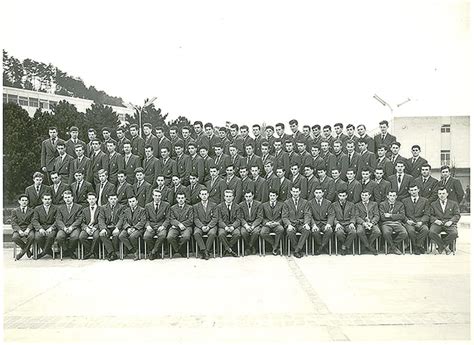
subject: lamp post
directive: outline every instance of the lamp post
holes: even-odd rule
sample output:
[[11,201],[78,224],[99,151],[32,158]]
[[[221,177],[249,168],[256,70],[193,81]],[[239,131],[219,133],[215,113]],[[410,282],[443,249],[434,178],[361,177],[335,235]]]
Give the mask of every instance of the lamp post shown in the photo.
[[135,110],[137,112],[138,118],[139,132],[140,138],[142,135],[142,114],[144,109],[152,104],[157,98],[158,97],[153,97],[150,99],[146,100],[143,106],[141,107],[137,105],[135,105],[130,102],[129,101],[126,105],[127,108]]
[[[393,111],[394,111],[390,104],[382,99],[382,98],[375,94],[374,94],[373,98],[375,99],[384,106],[386,106],[390,109],[391,113],[391,117],[393,118]],[[403,105],[411,101],[410,97],[409,99],[408,97],[406,100],[398,104],[397,103],[397,108],[398,108]]]

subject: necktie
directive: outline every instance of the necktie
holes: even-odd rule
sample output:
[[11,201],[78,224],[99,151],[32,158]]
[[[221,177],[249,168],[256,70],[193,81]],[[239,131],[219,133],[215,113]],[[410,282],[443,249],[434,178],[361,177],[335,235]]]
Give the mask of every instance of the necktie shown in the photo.
[[352,154],[350,154],[349,157],[349,165],[351,165],[352,158]]
[[45,207],[45,212],[47,216],[49,212],[49,207]]
[[91,217],[90,221],[89,226],[92,226],[94,222],[95,208],[96,207],[92,207],[91,210]]
[[398,175],[398,183],[400,184],[402,180],[401,177],[401,175]]
[[81,184],[82,183],[78,183],[77,186],[76,191],[76,195],[80,194],[79,193],[80,188]]
[[68,211],[69,215],[71,212],[72,206],[70,205],[67,206]]
[[40,192],[40,186],[38,185],[37,184],[36,189],[37,194],[41,193]]
[[382,134],[382,142],[385,141],[385,134]]
[[447,182],[447,179],[443,179],[443,186],[446,186]]
[[412,163],[414,164],[416,160],[416,158],[413,158]]
[[392,213],[394,208],[394,204],[390,204],[389,213]]
[[248,203],[249,214],[251,214],[251,205],[252,204]]
[[413,198],[415,199],[413,201],[415,205],[417,202],[417,198]]
[[158,208],[158,204],[154,204],[154,208],[155,214],[157,212]]
[[22,213],[26,214],[26,207],[23,207],[22,209]]
[[274,208],[275,207],[275,203],[273,201],[271,204],[271,208]]
[[423,178],[423,185],[426,183],[427,179],[425,178]]

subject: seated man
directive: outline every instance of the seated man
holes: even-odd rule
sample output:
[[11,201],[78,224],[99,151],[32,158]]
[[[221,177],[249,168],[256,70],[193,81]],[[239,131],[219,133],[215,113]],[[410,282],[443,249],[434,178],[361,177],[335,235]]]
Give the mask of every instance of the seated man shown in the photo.
[[404,225],[408,233],[408,235],[413,244],[413,249],[415,254],[418,255],[425,252],[425,242],[429,232],[428,225],[430,217],[430,202],[425,198],[419,196],[419,188],[416,184],[412,184],[409,188],[409,192],[411,196],[401,200],[405,207],[406,221]]
[[143,234],[146,221],[146,216],[144,208],[143,208],[138,205],[138,201],[135,196],[131,196],[128,200],[128,205],[123,212],[122,217],[122,229],[119,235],[120,240],[128,251],[134,251],[134,261],[139,260],[139,250],[138,246],[139,242],[139,237]]
[[337,239],[341,245],[341,249],[340,251],[341,255],[345,255],[352,247],[353,241],[356,235],[356,212],[355,205],[351,202],[347,200],[347,194],[346,190],[342,189],[337,192],[337,198],[339,199],[332,204],[334,210],[335,218],[334,222],[336,235]]
[[[389,247],[389,251],[393,251],[395,254],[400,255],[402,254],[397,245],[409,236],[402,224],[406,220],[404,206],[401,202],[397,200],[397,192],[394,190],[390,190],[387,195],[387,199],[379,204],[379,208],[381,224],[381,230],[385,240]],[[396,234],[395,239],[392,239],[392,233]]]
[[57,243],[60,248],[65,248],[67,239],[69,239],[69,244],[64,251],[63,256],[69,256],[74,259],[78,258],[74,252],[77,248],[77,244],[79,240],[80,228],[82,220],[82,207],[78,204],[74,203],[73,195],[71,191],[67,190],[63,192],[63,197],[65,204],[60,205],[58,208],[56,220],[57,236]]
[[[157,256],[158,252],[166,238],[168,229],[170,222],[170,204],[167,202],[162,200],[162,192],[155,188],[152,195],[153,201],[149,203],[145,206],[146,219],[144,239],[147,246],[147,250],[151,252],[148,255],[150,260],[154,260]],[[153,237],[157,236],[156,242]]]
[[[94,255],[97,259],[96,251],[98,247],[99,241],[99,230],[98,221],[99,215],[102,211],[100,206],[97,205],[97,196],[93,193],[88,193],[87,197],[87,201],[89,206],[84,208],[82,211],[83,216],[81,226],[81,231],[79,235],[79,240],[81,244],[84,248],[84,255],[83,259],[87,259]],[[90,245],[88,238],[92,235],[92,245]]]
[[311,231],[317,247],[315,254],[320,255],[324,248],[328,243],[333,233],[332,225],[334,222],[334,210],[330,201],[323,198],[324,193],[322,186],[316,186],[313,193],[314,197],[308,203],[308,209],[307,211],[311,220]]
[[[224,202],[223,202],[217,206],[218,210],[218,237],[220,241],[224,246],[227,253],[231,254],[232,256],[236,257],[238,256],[232,248],[237,242],[240,238],[240,233],[239,229],[240,221],[239,217],[240,215],[239,207],[234,201],[234,195],[232,190],[225,190],[224,195]],[[230,241],[227,240],[227,235],[231,235]]]
[[52,204],[52,195],[48,193],[42,195],[42,205],[37,206],[34,211],[33,221],[32,222],[35,229],[35,240],[42,252],[38,256],[38,260],[48,254],[52,256],[52,245],[56,237],[57,231],[55,221],[56,221],[57,207]]
[[[430,219],[431,225],[429,233],[430,239],[436,242],[440,254],[445,250],[447,255],[451,254],[452,251],[449,247],[458,236],[457,228],[457,224],[460,218],[460,212],[458,202],[448,199],[448,192],[446,187],[443,186],[438,189],[438,200],[431,204],[430,215],[431,213]],[[440,235],[443,230],[448,235],[443,239]]]
[[28,206],[29,200],[27,194],[21,194],[18,198],[19,207],[13,210],[12,214],[11,221],[13,232],[12,238],[13,242],[21,248],[21,252],[16,255],[15,259],[18,260],[24,256],[25,252],[29,258],[32,254],[30,248],[33,243],[35,237],[35,233],[32,221],[34,214],[34,209]]
[[[217,205],[209,200],[209,192],[206,188],[200,190],[199,195],[201,201],[193,206],[194,224],[194,237],[201,253],[201,258],[208,260],[209,258],[209,253],[217,235],[217,225],[218,221],[217,212]],[[207,235],[206,243],[204,243],[203,234]]]
[[[277,249],[281,239],[284,233],[284,229],[282,225],[282,220],[283,202],[278,201],[278,192],[274,190],[269,190],[269,201],[262,204],[262,225],[260,234],[263,239],[269,243],[272,247],[272,255],[278,255]],[[274,240],[270,234],[272,230],[275,234],[275,238]]]
[[254,196],[252,191],[246,191],[244,194],[245,201],[240,202],[241,220],[241,236],[245,243],[245,256],[250,254],[255,255],[257,250],[255,246],[257,241],[260,234],[261,225],[262,221],[262,212],[261,205],[262,205],[259,201],[253,200]]
[[[302,249],[310,233],[310,222],[309,213],[306,212],[307,205],[307,201],[300,197],[301,190],[299,185],[293,185],[291,189],[291,198],[287,199],[284,203],[282,215],[282,220],[287,232],[288,237],[291,243],[292,248],[294,248],[294,256],[298,258],[303,257]],[[296,239],[297,233],[301,234],[299,241]]]
[[[369,190],[364,190],[361,194],[361,201],[355,205],[356,209],[357,219],[356,217],[357,225],[357,235],[363,245],[374,255],[378,254],[376,249],[374,246],[374,241],[381,236],[381,232],[378,226],[378,223],[380,218],[378,206],[376,202],[370,200],[371,198],[371,194]],[[367,239],[367,233],[369,233],[369,239]]]
[[[176,257],[180,257],[179,251],[183,244],[187,244],[190,240],[192,234],[193,214],[193,207],[186,203],[186,196],[184,192],[178,192],[176,196],[177,204],[173,205],[170,211],[170,222],[171,226],[168,233],[167,238],[168,243],[171,245]],[[178,243],[178,237],[180,238]]]
[[[115,192],[108,194],[108,203],[102,207],[103,211],[99,213],[98,224],[100,240],[104,245],[107,256],[109,261],[113,261],[117,259],[117,253],[119,245],[119,236],[122,225],[121,215],[124,207],[119,203],[117,194]],[[112,235],[112,241],[110,238]]]

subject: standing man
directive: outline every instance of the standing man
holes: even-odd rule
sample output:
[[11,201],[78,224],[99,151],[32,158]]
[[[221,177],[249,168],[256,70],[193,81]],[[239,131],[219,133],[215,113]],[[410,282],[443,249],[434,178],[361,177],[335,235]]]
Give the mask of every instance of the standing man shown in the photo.
[[379,204],[385,200],[387,195],[391,188],[391,183],[383,179],[384,173],[383,169],[379,168],[376,168],[374,173],[375,179],[374,177],[374,181],[376,184],[374,190],[374,198],[378,205]]
[[257,124],[254,124],[252,127],[252,131],[254,136],[255,152],[256,155],[258,156],[262,156],[262,152],[261,149],[262,143],[266,141],[266,139],[262,136],[261,131],[261,126]]
[[226,174],[226,169],[227,167],[230,163],[230,159],[228,155],[224,154],[221,143],[217,143],[214,148],[215,157],[214,160],[214,164],[218,169],[219,175],[223,178]]
[[[374,246],[375,241],[381,236],[381,232],[378,226],[378,223],[380,219],[379,209],[377,203],[371,200],[371,192],[368,190],[363,190],[361,194],[361,201],[355,205],[357,228],[356,232],[361,244],[366,248],[374,255],[378,254],[376,249]],[[367,238],[367,233],[369,233],[369,238]]]
[[[70,175],[69,179],[68,184],[72,184],[74,181],[75,172],[80,170],[85,172],[86,176],[85,175],[85,180],[91,183],[92,181],[92,176],[89,175],[91,170],[90,167],[90,158],[84,155],[84,147],[79,144],[75,147],[76,157],[72,162],[72,166],[70,170]],[[61,198],[62,200],[62,195]]]
[[58,153],[58,157],[55,158],[54,165],[54,171],[58,172],[58,174],[62,182],[68,183],[70,178],[70,172],[72,169],[73,157],[67,154],[65,144],[63,141],[59,141],[56,146]]
[[85,151],[86,145],[86,143],[79,139],[78,138],[79,131],[77,126],[71,126],[69,130],[70,138],[66,141],[65,146],[66,144],[66,153],[74,158],[74,159],[77,158],[76,151],[76,145],[80,145],[83,147],[83,151]]
[[411,175],[405,173],[405,164],[403,161],[399,161],[396,165],[396,173],[388,178],[388,181],[391,185],[391,189],[397,191],[398,196],[397,200],[401,200],[400,201],[409,196],[409,186],[412,184],[413,178]]
[[172,142],[165,136],[163,127],[156,127],[155,129],[157,138],[158,140],[158,152],[154,152],[154,155],[158,158],[162,158],[161,155],[161,149],[167,147],[169,152],[171,152]]
[[89,128],[88,131],[88,135],[89,141],[87,145],[86,146],[86,156],[90,158],[91,155],[93,151],[92,142],[97,139],[97,134],[95,129],[93,128]]
[[233,144],[228,145],[230,163],[234,166],[234,170],[239,172],[241,167],[245,167],[247,170],[246,160],[239,154],[237,149],[235,145]]
[[190,183],[186,188],[185,194],[189,196],[189,203],[190,205],[194,205],[201,201],[200,196],[200,191],[205,188],[205,186],[198,183],[198,181],[197,176],[192,173],[189,176]]
[[183,141],[180,140],[175,143],[176,162],[177,166],[177,176],[181,179],[181,183],[185,186],[189,186],[189,175],[192,169],[191,160],[188,155],[184,153]]
[[100,183],[96,186],[95,190],[95,194],[97,197],[97,201],[98,206],[102,206],[106,205],[109,199],[109,196],[113,194],[114,195],[116,194],[115,189],[115,185],[108,181],[108,175],[106,170],[102,169],[98,172]]
[[345,255],[351,248],[353,244],[356,234],[356,220],[357,212],[353,203],[347,200],[347,193],[344,189],[337,192],[338,200],[332,204],[334,211],[335,217],[334,221],[336,236],[341,245],[340,251],[341,255]]
[[420,190],[419,195],[429,200],[430,204],[438,199],[438,195],[437,197],[437,192],[439,181],[431,176],[431,166],[427,163],[421,166],[421,175],[415,179],[413,183],[417,184]]
[[129,184],[133,184],[135,180],[135,169],[142,166],[141,165],[139,156],[133,154],[132,152],[132,148],[131,143],[125,143],[123,147],[124,153],[124,171],[126,175],[126,179]]
[[361,199],[362,186],[360,182],[355,179],[355,172],[353,169],[349,169],[348,171],[347,169],[347,182],[346,186],[347,190],[346,189],[347,195],[347,200],[355,204],[359,203]]
[[[201,201],[193,206],[194,226],[194,238],[201,253],[201,258],[208,260],[210,256],[209,253],[214,242],[217,236],[217,224],[218,222],[217,205],[209,200],[209,192],[206,188],[200,190],[199,195]],[[207,235],[207,239],[204,244],[203,235]]]
[[359,163],[358,170],[355,178],[360,180],[361,176],[361,170],[365,168],[369,168],[373,171],[376,167],[376,159],[374,153],[368,151],[367,147],[368,147],[366,140],[360,139],[358,142],[360,153]]
[[285,152],[282,148],[282,141],[280,138],[276,138],[274,141],[275,158],[275,162],[276,164],[274,166],[275,170],[280,167],[282,167],[285,172],[289,174],[290,168],[290,163],[288,153]]
[[[408,237],[407,232],[403,225],[406,219],[405,210],[403,203],[397,200],[397,192],[393,190],[388,192],[387,198],[388,199],[380,203],[379,208],[381,224],[381,229],[385,240],[389,247],[389,251],[393,251],[395,254],[400,255],[402,254],[397,246]],[[392,234],[396,235],[395,239],[392,239]]]
[[158,169],[158,175],[164,176],[165,180],[165,184],[169,186],[171,185],[171,180],[172,176],[176,176],[177,174],[177,166],[176,161],[170,158],[170,152],[168,148],[167,147],[163,147],[162,149],[161,147],[161,156],[162,158],[158,160],[158,165],[157,171]]
[[201,147],[203,144],[203,142],[205,135],[203,131],[203,123],[200,121],[195,121],[193,125],[195,133],[195,142],[197,147]]
[[124,144],[126,143],[130,143],[130,141],[125,135],[125,131],[122,127],[118,127],[116,130],[116,134],[118,139],[116,148],[117,152],[123,155],[124,153]]
[[145,157],[142,164],[144,172],[145,177],[144,177],[146,182],[153,186],[155,184],[156,178],[158,174],[158,160],[154,155],[153,147],[150,145],[146,145],[145,148]]
[[249,129],[247,125],[244,125],[240,127],[241,138],[242,140],[242,145],[245,151],[244,150],[243,156],[246,157],[248,153],[247,152],[246,150],[247,146],[251,145],[253,149],[254,146],[255,148],[255,143],[254,139],[249,136]]
[[[145,205],[146,220],[144,240],[147,245],[147,250],[152,250],[148,253],[150,261],[156,259],[158,252],[162,246],[166,238],[168,229],[170,222],[170,204],[167,202],[162,200],[162,192],[157,189],[153,189],[153,201]],[[157,237],[156,241],[153,237]]]
[[117,179],[118,179],[116,188],[117,202],[123,206],[125,206],[128,204],[128,200],[133,194],[133,189],[132,185],[127,182],[127,180],[126,175],[124,171],[119,171],[117,175]]
[[[97,196],[93,193],[88,193],[87,199],[89,206],[84,208],[82,211],[83,218],[82,216],[81,228],[82,230],[79,235],[79,240],[84,249],[85,254],[83,259],[87,259],[94,255],[98,259],[98,254],[95,254],[98,247],[99,241],[99,228],[98,224],[99,214],[103,211],[97,204]],[[88,237],[92,236],[92,245],[89,244]]]
[[143,126],[144,139],[145,143],[145,156],[146,154],[146,149],[147,147],[151,147],[152,153],[155,157],[157,157],[159,152],[159,144],[158,139],[152,132],[152,130],[153,126],[149,123],[145,123]]
[[300,192],[300,197],[304,199],[308,198],[307,197],[308,186],[307,185],[307,180],[304,176],[300,175],[299,166],[295,163],[291,165],[290,170],[291,173],[290,180],[292,184],[292,187],[297,187]]
[[133,186],[133,192],[135,196],[139,206],[143,208],[148,203],[152,200],[152,188],[149,183],[145,181],[144,169],[140,167],[135,169],[136,182]]
[[[376,151],[375,146],[375,142],[373,138],[366,134],[366,129],[365,125],[361,124],[357,126],[357,132],[359,136],[359,139],[363,139],[365,140],[367,144],[367,148],[369,152],[375,153]],[[354,146],[357,148],[358,150],[358,146]]]
[[50,176],[51,178],[52,184],[49,188],[50,191],[52,196],[52,204],[57,206],[61,204],[64,204],[63,193],[66,190],[70,190],[70,186],[66,184],[61,182],[61,180],[56,172],[53,171]]
[[330,177],[326,176],[326,171],[324,167],[319,167],[317,172],[319,178],[319,182],[324,194],[324,198],[332,202],[334,202],[336,198],[335,181]]
[[[293,185],[291,191],[291,198],[285,201],[283,206],[282,219],[283,223],[286,228],[287,235],[291,243],[291,245],[294,249],[294,256],[298,258],[303,257],[302,249],[305,244],[310,233],[310,220],[309,215],[306,211],[307,207],[307,201],[300,197],[301,191],[299,185]],[[301,233],[301,235],[298,242],[296,233]]]
[[297,142],[305,142],[305,138],[303,133],[300,132],[298,127],[299,125],[297,120],[295,119],[293,119],[289,121],[290,129],[292,133],[291,135],[291,139],[293,143],[294,147],[298,146],[297,145]]
[[383,169],[384,173],[384,178],[386,179],[394,174],[395,174],[395,168],[391,160],[387,158],[387,149],[385,145],[378,146],[377,155],[376,167],[379,168]]
[[[99,213],[98,224],[100,240],[104,245],[109,261],[113,261],[117,259],[117,253],[119,245],[119,235],[122,228],[122,220],[121,216],[124,206],[119,203],[116,193],[111,193],[108,197],[108,203],[103,207],[103,211]],[[126,179],[122,173],[122,175],[124,180]],[[109,238],[112,237],[112,240]]]
[[191,174],[192,174],[198,178],[198,183],[200,184],[204,184],[205,180],[205,171],[204,162],[203,158],[199,155],[197,153],[197,148],[195,143],[191,142],[187,146],[191,163]]
[[406,164],[404,165],[407,166],[406,161],[408,160],[407,159],[399,154],[399,152],[401,145],[400,143],[395,141],[390,146],[390,151],[391,149],[390,156],[390,160],[395,167],[398,162],[402,162]]
[[21,194],[18,198],[19,207],[13,210],[12,213],[11,221],[13,233],[12,236],[12,241],[21,248],[21,252],[16,255],[15,260],[21,259],[26,253],[28,257],[31,257],[32,255],[30,248],[33,243],[35,238],[35,234],[34,227],[32,222],[34,214],[34,209],[28,206],[28,198],[26,194]]
[[132,124],[129,128],[130,133],[131,137],[130,141],[132,150],[131,149],[132,154],[133,154],[140,157],[140,161],[142,161],[144,157],[145,141],[144,139],[139,136],[139,132],[138,127],[136,124]]
[[274,127],[272,126],[266,126],[265,131],[265,138],[268,143],[269,149],[270,154],[274,155],[274,143],[275,139],[274,134]]
[[109,180],[112,184],[117,185],[118,180],[117,175],[119,171],[123,171],[125,167],[125,163],[122,154],[116,152],[116,143],[113,141],[109,141],[107,144],[107,168]]
[[379,123],[380,133],[376,135],[375,134],[374,140],[375,146],[375,150],[378,150],[379,147],[383,145],[387,147],[391,147],[391,143],[396,142],[396,137],[388,133],[388,128],[389,126],[388,121],[384,120],[380,122]]
[[107,127],[104,127],[102,130],[103,141],[101,145],[101,150],[106,154],[108,154],[108,150],[107,147],[109,143],[114,143],[116,146],[117,142],[111,137],[111,129]]
[[[57,235],[56,239],[59,247],[64,249],[64,256],[69,256],[73,259],[78,259],[75,253],[79,239],[80,227],[82,220],[82,207],[78,204],[74,203],[73,195],[71,191],[67,190],[63,193],[63,196],[65,203],[58,207],[56,221]],[[66,248],[66,240],[69,239],[69,242]]]
[[[239,229],[240,223],[240,214],[239,205],[234,202],[233,190],[225,190],[224,195],[224,201],[217,206],[218,218],[218,236],[219,240],[223,245],[227,253],[231,254],[232,256],[236,257],[238,256],[232,248],[239,240],[241,235]],[[229,242],[226,235],[232,236]]]
[[327,139],[323,139],[321,142],[321,149],[320,156],[324,162],[324,166],[327,174],[329,175],[334,167],[336,166],[336,159],[333,153],[329,151],[332,150],[332,145],[330,148],[330,143]]
[[56,225],[56,220],[57,210],[56,206],[52,205],[52,196],[49,194],[43,194],[42,199],[42,205],[37,206],[34,210],[32,224],[35,230],[35,241],[42,250],[42,251],[38,256],[38,260],[46,255],[53,256],[52,245],[56,237],[57,230]]
[[170,222],[171,226],[168,233],[167,238],[168,243],[172,246],[176,256],[178,257],[180,256],[179,251],[183,244],[188,244],[192,235],[193,213],[193,207],[186,203],[186,196],[184,192],[178,192],[176,198],[178,203],[171,207],[170,214]]
[[218,173],[217,167],[213,166],[210,169],[210,180],[205,183],[206,187],[209,192],[209,200],[218,205],[219,204],[221,203],[221,199],[223,194],[224,194],[225,188],[225,183]]
[[122,229],[119,235],[119,239],[123,244],[126,249],[130,252],[133,251],[134,253],[134,261],[139,260],[139,247],[138,249],[139,238],[142,236],[146,222],[146,214],[144,209],[138,205],[138,201],[136,197],[132,195],[128,200],[128,207],[126,207],[122,214],[122,220],[123,224]]
[[425,253],[425,242],[429,232],[428,225],[430,217],[430,202],[425,198],[419,196],[419,189],[416,184],[412,184],[409,188],[410,196],[402,200],[405,208],[406,220],[404,226],[413,245],[415,254],[417,255]]
[[234,201],[239,204],[242,198],[242,185],[241,181],[239,177],[235,176],[234,171],[234,169],[233,165],[228,165],[226,169],[226,176],[224,180],[223,180],[225,184],[224,190],[231,190],[235,191],[235,196]]
[[[464,191],[462,187],[461,182],[457,179],[451,176],[451,172],[450,167],[445,165],[440,168],[441,178],[439,182],[439,187],[445,187],[448,193],[448,199],[455,201],[459,204],[461,203],[464,197]],[[439,198],[439,192],[438,195]]]
[[46,173],[49,180],[49,175],[54,169],[54,161],[58,154],[57,151],[56,146],[59,140],[58,136],[57,127],[49,127],[48,134],[49,132],[49,139],[44,140],[41,145],[41,170]]
[[307,211],[311,221],[311,232],[317,247],[315,254],[319,255],[327,245],[332,236],[333,232],[332,226],[334,222],[334,210],[330,201],[322,197],[325,195],[321,186],[317,186],[313,191],[314,198],[309,201]]
[[94,139],[91,143],[93,151],[90,156],[91,161],[90,166],[90,175],[94,186],[100,183],[98,175],[98,171],[102,169],[107,170],[108,168],[108,161],[107,156],[101,149],[101,145],[98,139]]
[[87,198],[88,193],[94,193],[94,189],[91,183],[84,180],[84,171],[76,171],[75,176],[75,181],[70,187],[75,203],[79,204],[81,207],[85,207],[88,205]]
[[37,206],[42,204],[42,196],[45,194],[50,192],[50,187],[43,184],[43,179],[44,175],[38,171],[33,174],[33,184],[25,188],[25,194],[28,198],[29,202],[28,206],[34,209]]
[[261,207],[261,203],[258,201],[254,201],[254,196],[252,191],[246,191],[244,195],[245,200],[240,203],[241,221],[241,228],[240,230],[242,239],[246,245],[245,248],[245,256],[250,254],[255,255],[257,251],[256,246],[255,246],[260,234],[261,224],[263,219],[263,215]]
[[407,159],[408,171],[416,180],[417,177],[421,175],[421,167],[426,164],[427,164],[427,160],[423,158],[420,156],[421,148],[419,145],[413,145],[411,149],[412,154],[412,158],[408,160]]

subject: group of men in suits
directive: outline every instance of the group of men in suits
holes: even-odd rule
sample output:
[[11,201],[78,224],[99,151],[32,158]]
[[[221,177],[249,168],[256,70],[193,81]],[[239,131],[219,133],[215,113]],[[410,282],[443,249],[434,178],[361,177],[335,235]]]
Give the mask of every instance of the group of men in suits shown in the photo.
[[[109,127],[102,130],[102,142],[93,128],[88,131],[89,143],[79,140],[77,127],[70,127],[71,138],[67,141],[59,140],[56,128],[49,128],[49,138],[43,142],[41,153],[42,172],[34,173],[33,182],[19,198],[19,208],[14,210],[12,218],[14,240],[22,249],[17,258],[31,254],[30,247],[35,240],[41,249],[40,257],[50,254],[54,240],[73,258],[78,241],[84,245],[87,259],[96,254],[98,245],[103,242],[110,260],[116,259],[119,243],[138,260],[138,244],[141,239],[147,244],[149,258],[155,259],[162,245],[167,242],[176,253],[194,237],[203,258],[208,259],[210,248],[217,237],[229,255],[235,255],[235,244],[243,239],[248,254],[255,253],[259,236],[269,243],[275,256],[283,236],[288,236],[294,256],[301,257],[303,247],[309,237],[314,237],[318,254],[324,251],[334,233],[343,255],[350,250],[356,237],[372,254],[377,254],[374,244],[382,235],[391,251],[400,255],[400,244],[409,237],[416,254],[425,252],[427,236],[438,245],[438,252],[451,253],[450,245],[457,236],[456,224],[459,219],[459,205],[464,195],[460,181],[452,176],[449,166],[441,167],[441,181],[432,177],[430,164],[420,156],[420,145],[412,145],[412,157],[406,158],[399,155],[400,143],[388,131],[388,121],[380,121],[380,134],[372,138],[365,133],[365,125],[347,125],[345,135],[341,123],[335,124],[333,136],[331,126],[304,126],[300,133],[297,119],[289,122],[292,134],[285,134],[285,126],[281,123],[266,127],[263,134],[260,125],[252,126],[253,138],[245,126],[231,125],[229,131],[196,121],[194,125],[195,136],[191,137],[191,128],[183,126],[181,139],[176,128],[170,128],[170,138],[165,137],[163,128],[155,128],[155,136],[149,123],[143,126],[144,137],[139,137],[136,124],[129,127],[131,138],[127,139],[123,128],[117,129],[117,140],[113,139]],[[52,184],[44,185],[45,174]]]

